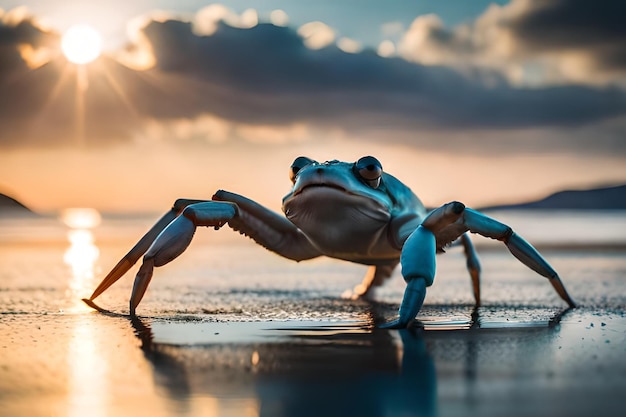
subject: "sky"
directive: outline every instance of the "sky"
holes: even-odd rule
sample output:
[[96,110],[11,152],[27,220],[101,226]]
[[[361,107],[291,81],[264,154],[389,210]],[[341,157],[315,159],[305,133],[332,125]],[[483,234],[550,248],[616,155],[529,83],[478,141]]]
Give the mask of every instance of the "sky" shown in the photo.
[[[338,1],[148,1],[1,0],[0,10],[0,192],[11,195],[36,211],[52,212],[69,207],[90,207],[109,212],[165,211],[176,198],[210,198],[217,188],[237,192],[277,210],[289,189],[288,166],[300,154],[322,161],[335,159],[354,161],[365,155],[377,156],[385,170],[405,182],[430,207],[458,199],[473,207],[536,199],[562,189],[580,189],[626,182],[626,11],[626,3],[608,0],[519,0],[491,2],[482,0]],[[60,47],[62,36],[73,24],[89,24],[103,36],[103,54],[96,60],[83,66],[69,62]]]

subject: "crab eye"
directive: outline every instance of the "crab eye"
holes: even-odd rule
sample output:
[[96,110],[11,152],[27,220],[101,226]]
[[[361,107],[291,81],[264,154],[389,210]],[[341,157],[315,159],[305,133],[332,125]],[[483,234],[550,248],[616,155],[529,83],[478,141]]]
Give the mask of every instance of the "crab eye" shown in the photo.
[[368,185],[373,188],[377,188],[380,184],[381,177],[383,172],[381,163],[375,158],[371,156],[366,156],[359,159],[354,165],[354,169],[358,176]]
[[297,174],[302,168],[315,162],[315,161],[307,157],[301,156],[297,157],[291,165],[289,171],[289,177],[293,184],[294,182],[295,184],[295,178]]

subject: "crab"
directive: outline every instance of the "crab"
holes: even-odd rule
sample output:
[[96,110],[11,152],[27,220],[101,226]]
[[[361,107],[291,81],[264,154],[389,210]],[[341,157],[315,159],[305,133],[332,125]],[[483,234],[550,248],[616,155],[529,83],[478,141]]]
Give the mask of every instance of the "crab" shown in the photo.
[[211,200],[177,199],[170,210],[153,226],[107,275],[85,302],[93,308],[100,309],[93,300],[118,280],[143,256],[143,262],[136,275],[129,303],[130,315],[134,317],[153,275],[154,268],[167,264],[184,252],[191,242],[197,227],[202,226],[218,229],[226,224],[278,255],[297,262],[324,256],[370,266],[366,275],[353,291],[354,297],[368,297],[389,278],[399,263],[406,286],[397,318],[380,325],[386,328],[406,328],[413,323],[423,304],[427,288],[433,284],[435,273],[435,256],[457,240],[463,246],[476,304],[480,305],[480,267],[477,255],[468,233],[474,233],[503,242],[514,256],[531,269],[548,279],[560,297],[571,307],[576,306],[556,272],[534,247],[506,225],[457,201],[450,202],[432,210],[427,210],[418,197],[403,183],[383,170],[381,163],[375,157],[365,156],[353,163],[334,160],[321,163],[301,155],[290,165],[289,174],[293,186],[282,202],[284,217],[243,196],[223,190],[216,191]]

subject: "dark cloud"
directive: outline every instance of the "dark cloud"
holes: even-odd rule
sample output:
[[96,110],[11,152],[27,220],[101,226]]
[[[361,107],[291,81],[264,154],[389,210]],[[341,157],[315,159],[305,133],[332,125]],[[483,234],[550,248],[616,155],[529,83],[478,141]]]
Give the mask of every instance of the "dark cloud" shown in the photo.
[[[24,17],[13,23],[9,22],[13,19],[0,19],[0,84],[14,73],[28,70],[28,65],[20,52],[20,48],[27,47],[34,49],[53,46],[58,43],[58,36],[40,29],[35,21],[30,17]],[[0,17],[2,17],[2,12],[0,8]]]
[[604,47],[609,45],[626,49],[624,42],[626,38],[626,25],[624,25],[624,16],[626,16],[626,3],[619,1],[603,0],[592,2],[585,0],[554,0],[549,2],[541,1],[530,2],[531,6],[509,23],[518,40],[538,49],[550,49]]
[[[58,59],[35,70],[24,69],[16,81],[0,80],[0,122],[6,127],[0,131],[0,140],[5,146],[32,143],[72,143],[78,131],[92,144],[128,139],[147,119],[170,120],[211,114],[233,122],[273,125],[303,122],[326,127],[337,127],[358,133],[376,129],[416,132],[434,130],[451,131],[585,126],[626,115],[626,94],[620,89],[575,85],[529,88],[517,88],[503,81],[488,86],[443,66],[428,66],[412,63],[399,58],[383,58],[371,51],[349,54],[333,46],[317,50],[308,49],[298,34],[290,28],[261,24],[249,29],[234,28],[222,23],[211,36],[196,35],[190,23],[176,20],[150,22],[143,31],[155,54],[156,66],[148,71],[134,71],[111,60],[101,59],[100,65],[90,67],[88,89],[79,91],[75,70]],[[16,52],[21,38],[16,26],[0,29],[0,45]]]
[[527,49],[538,52],[547,51],[574,50],[582,50],[594,55],[596,65],[608,70],[612,69],[626,71],[626,25],[624,21],[626,14],[626,2],[607,0],[594,1],[582,0],[557,0],[555,1],[536,1],[524,12],[511,21],[510,28],[518,41]]

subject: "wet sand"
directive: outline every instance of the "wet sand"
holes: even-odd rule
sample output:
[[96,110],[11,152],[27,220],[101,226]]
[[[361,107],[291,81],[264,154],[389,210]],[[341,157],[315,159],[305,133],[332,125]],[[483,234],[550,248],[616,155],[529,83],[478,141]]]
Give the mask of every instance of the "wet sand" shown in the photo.
[[111,315],[94,312],[79,302],[134,241],[134,228],[129,239],[119,239],[121,228],[100,230],[94,240],[65,240],[65,230],[39,228],[28,238],[0,235],[0,416],[342,416],[555,416],[622,415],[626,383],[626,259],[621,245],[600,249],[579,248],[546,252],[581,307],[569,311],[544,279],[523,268],[507,252],[478,247],[483,265],[483,307],[474,310],[462,254],[452,250],[438,261],[439,274],[418,317],[422,326],[402,331],[377,329],[376,324],[395,316],[404,286],[397,276],[378,293],[377,302],[340,299],[341,292],[359,281],[363,270],[349,264],[326,261],[290,264],[249,244],[221,245],[201,240],[172,266],[161,268],[139,310],[140,320],[131,320],[125,315],[132,278],[122,281],[97,300],[116,313]]
[[626,319],[620,315],[578,309],[547,320],[512,322],[505,319],[479,322],[434,319],[422,328],[399,331],[378,330],[367,322],[289,321],[221,322],[205,319],[131,319],[94,313],[79,314],[3,315],[1,325],[0,408],[5,416],[114,416],[139,415],[164,416],[346,416],[420,415],[431,416],[619,415],[623,410],[623,393],[626,386]]

